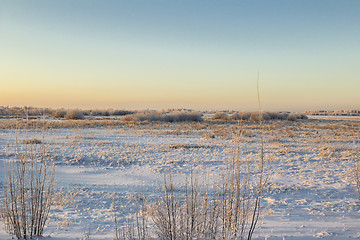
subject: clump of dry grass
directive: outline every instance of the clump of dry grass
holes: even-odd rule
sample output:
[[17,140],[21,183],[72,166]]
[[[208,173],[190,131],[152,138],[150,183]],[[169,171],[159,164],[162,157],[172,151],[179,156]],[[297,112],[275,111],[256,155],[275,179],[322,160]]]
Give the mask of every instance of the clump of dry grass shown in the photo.
[[40,144],[43,142],[39,139],[34,137],[35,138],[32,138],[24,140],[23,141],[24,144]]
[[210,148],[213,146],[202,145],[190,144],[174,143],[168,143],[167,146],[168,147],[172,149],[195,149],[206,148]]

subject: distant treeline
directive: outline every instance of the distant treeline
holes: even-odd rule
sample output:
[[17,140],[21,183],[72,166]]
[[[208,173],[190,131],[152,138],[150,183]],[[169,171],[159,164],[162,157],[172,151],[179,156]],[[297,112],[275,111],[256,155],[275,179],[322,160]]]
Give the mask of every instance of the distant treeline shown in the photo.
[[258,122],[260,119],[264,121],[279,120],[296,121],[300,119],[307,119],[307,116],[303,114],[286,112],[261,112],[261,114],[258,112],[218,111],[208,111],[200,112],[188,109],[172,109],[155,111],[157,110],[146,110],[142,111],[136,110],[131,111],[127,110],[101,109],[92,109],[88,110],[74,109],[56,109],[46,108],[24,107],[0,107],[0,118],[17,118],[30,119],[46,117],[47,118],[72,120],[93,119],[102,119],[112,117],[125,121],[142,122],[146,121],[151,122],[159,121],[160,122],[184,122],[188,121],[193,122],[201,122],[205,119],[211,121],[249,121]]
[[312,111],[306,111],[305,114],[309,115],[313,115],[330,116],[360,116],[360,110],[316,110]]

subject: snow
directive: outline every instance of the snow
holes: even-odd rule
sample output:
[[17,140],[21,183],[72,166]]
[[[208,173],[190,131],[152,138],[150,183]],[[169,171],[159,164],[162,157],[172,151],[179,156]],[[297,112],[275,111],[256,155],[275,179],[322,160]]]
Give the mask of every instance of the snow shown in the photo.
[[[185,123],[162,124],[154,123],[130,126],[126,125],[115,128],[70,128],[41,130],[0,130],[0,145],[3,150],[0,155],[1,188],[2,186],[4,162],[15,153],[16,138],[21,146],[23,139],[32,138],[44,139],[45,144],[56,162],[56,188],[61,195],[60,202],[52,208],[49,222],[43,239],[114,239],[114,219],[115,213],[121,222],[138,209],[133,199],[142,198],[152,199],[158,195],[162,185],[164,173],[173,171],[175,181],[182,181],[192,168],[200,175],[208,175],[215,178],[230,158],[233,150],[237,124],[226,123],[204,122],[202,126]],[[338,121],[322,119],[291,123],[287,122],[279,122],[264,124],[266,158],[271,160],[271,178],[262,202],[262,217],[255,232],[255,239],[360,239],[360,204],[355,190],[351,171],[354,161],[358,159],[360,121]],[[258,158],[260,145],[259,130],[257,124],[247,123],[239,126],[246,129],[246,134],[241,139],[240,149],[243,158]],[[0,226],[0,239],[12,239]]]

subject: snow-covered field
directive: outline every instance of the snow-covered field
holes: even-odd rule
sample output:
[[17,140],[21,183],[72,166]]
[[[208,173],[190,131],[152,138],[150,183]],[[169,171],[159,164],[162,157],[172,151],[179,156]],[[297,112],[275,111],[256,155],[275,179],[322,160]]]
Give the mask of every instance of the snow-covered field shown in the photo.
[[[258,124],[246,122],[237,123],[205,121],[201,123],[151,123],[125,124],[114,127],[82,128],[59,128],[47,130],[36,129],[20,130],[0,129],[0,145],[2,150],[0,154],[0,187],[3,188],[4,162],[14,153],[16,145],[23,144],[22,139],[35,138],[42,139],[56,163],[56,184],[58,200],[51,210],[49,222],[44,235],[45,239],[114,239],[114,219],[115,213],[120,222],[137,210],[135,199],[143,197],[151,199],[159,195],[164,173],[173,172],[175,181],[182,181],[192,168],[199,175],[215,176],[232,156],[234,140],[239,129],[243,130],[240,146],[241,158],[257,158],[261,144]],[[266,159],[271,161],[271,177],[262,202],[262,217],[255,232],[256,239],[360,239],[360,203],[354,187],[352,172],[354,161],[359,161],[360,121],[312,120],[292,122],[269,122],[264,125]],[[0,239],[11,239],[1,224]]]

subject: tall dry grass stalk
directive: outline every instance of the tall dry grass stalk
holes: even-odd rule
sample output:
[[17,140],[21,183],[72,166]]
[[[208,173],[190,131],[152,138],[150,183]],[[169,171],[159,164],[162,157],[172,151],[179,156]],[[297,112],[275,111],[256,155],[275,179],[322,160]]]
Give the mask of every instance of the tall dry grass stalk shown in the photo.
[[356,189],[358,196],[360,202],[360,162],[355,162],[354,165],[354,176],[356,187]]
[[[354,160],[353,172],[353,176],[355,183],[355,185],[359,200],[360,202],[360,164],[358,150],[359,149],[355,149]],[[354,141],[354,147],[356,147],[356,141]]]
[[147,215],[148,211],[145,199],[139,200],[137,203],[137,211],[132,215],[128,217],[124,223],[120,227],[119,225],[116,212],[115,197],[114,199],[114,204],[113,208],[114,212],[115,236],[115,240],[142,240],[149,239],[148,226],[148,222],[149,218]]

